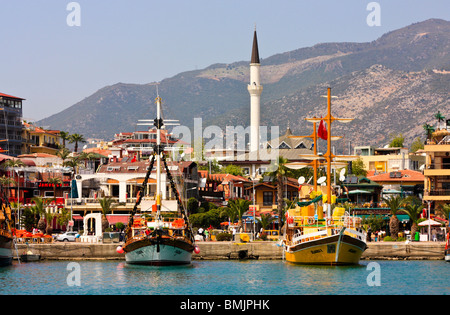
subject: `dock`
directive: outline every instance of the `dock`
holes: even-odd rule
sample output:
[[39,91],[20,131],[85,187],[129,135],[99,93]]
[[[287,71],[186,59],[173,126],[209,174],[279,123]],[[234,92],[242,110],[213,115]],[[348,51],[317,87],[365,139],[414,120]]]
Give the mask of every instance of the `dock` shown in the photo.
[[[279,260],[283,260],[283,248],[276,242],[260,242],[239,243],[231,242],[198,242],[197,244],[200,248],[200,254],[193,254],[193,260],[213,260],[246,259]],[[124,255],[116,252],[116,247],[122,244],[118,243],[111,243],[107,244],[97,243],[72,243],[66,242],[62,243],[41,244],[30,244],[28,248],[35,254],[40,254],[42,259],[53,260],[125,260]],[[445,242],[369,242],[367,250],[363,253],[362,260],[444,260]],[[26,245],[18,244],[18,251],[19,255],[27,251]],[[14,250],[15,259],[17,259],[17,252]]]

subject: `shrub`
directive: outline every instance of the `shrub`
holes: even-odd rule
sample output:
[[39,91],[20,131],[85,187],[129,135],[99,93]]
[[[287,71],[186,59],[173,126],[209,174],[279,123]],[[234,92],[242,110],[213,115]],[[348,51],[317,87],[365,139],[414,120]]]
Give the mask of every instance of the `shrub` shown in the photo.
[[216,240],[219,241],[231,241],[232,237],[232,234],[228,233],[220,233],[216,236]]
[[390,236],[386,236],[383,240],[383,241],[388,242],[394,241],[394,239]]

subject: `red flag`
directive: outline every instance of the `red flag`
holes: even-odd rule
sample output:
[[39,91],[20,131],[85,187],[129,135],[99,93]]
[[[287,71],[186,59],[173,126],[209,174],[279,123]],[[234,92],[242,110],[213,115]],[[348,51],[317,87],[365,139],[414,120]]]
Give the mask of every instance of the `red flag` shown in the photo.
[[323,120],[321,120],[319,125],[318,132],[318,137],[324,140],[326,140],[328,139],[328,135],[327,128]]

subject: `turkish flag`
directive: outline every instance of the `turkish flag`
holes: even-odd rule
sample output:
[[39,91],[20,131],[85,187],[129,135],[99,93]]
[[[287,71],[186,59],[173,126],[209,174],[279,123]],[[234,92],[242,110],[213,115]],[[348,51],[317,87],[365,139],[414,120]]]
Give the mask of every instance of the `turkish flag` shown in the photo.
[[328,139],[328,135],[327,128],[324,121],[322,120],[321,120],[319,125],[318,132],[318,137],[324,140],[326,140]]

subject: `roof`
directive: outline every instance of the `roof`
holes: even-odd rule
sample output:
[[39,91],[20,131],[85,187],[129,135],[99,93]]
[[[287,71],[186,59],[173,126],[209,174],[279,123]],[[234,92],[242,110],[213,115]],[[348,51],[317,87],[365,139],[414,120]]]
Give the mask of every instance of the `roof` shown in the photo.
[[211,180],[222,182],[226,181],[227,182],[232,181],[251,182],[251,181],[244,177],[230,174],[209,174],[209,172],[205,170],[199,170],[198,173],[201,178],[207,178]]
[[[373,181],[378,182],[423,182],[425,178],[423,174],[421,172],[410,170],[399,170],[401,171],[384,173],[370,176],[366,177]],[[400,176],[393,176],[395,175],[399,174],[398,175]],[[392,174],[395,173],[397,174]]]
[[312,151],[307,149],[275,149],[279,152],[272,153],[272,149],[261,149],[258,151],[258,155],[256,155],[257,151],[255,151],[237,156],[235,160],[230,162],[226,161],[222,161],[221,163],[226,164],[247,164],[250,162],[260,161],[269,164],[277,157],[280,156],[286,159],[290,162],[301,161],[306,160],[298,155],[308,155],[312,154]]
[[10,95],[2,93],[0,93],[0,97],[14,98],[15,99],[21,100],[25,100],[25,99],[18,97],[17,97]]
[[253,46],[252,51],[251,63],[258,64],[260,63],[259,53],[257,37],[256,29],[254,32]]
[[56,157],[58,156],[49,154],[43,153],[35,153],[31,154],[25,154],[17,156],[20,158],[58,158]]
[[[267,146],[271,148],[272,148],[277,144],[279,149],[283,150],[292,149],[297,149],[295,148],[302,149],[311,149],[314,142],[306,138],[291,138],[289,137],[294,136],[292,133],[291,129],[288,127],[285,134],[278,138],[267,142]],[[284,148],[282,145],[283,141],[289,148]],[[282,146],[281,148],[279,147]]]

